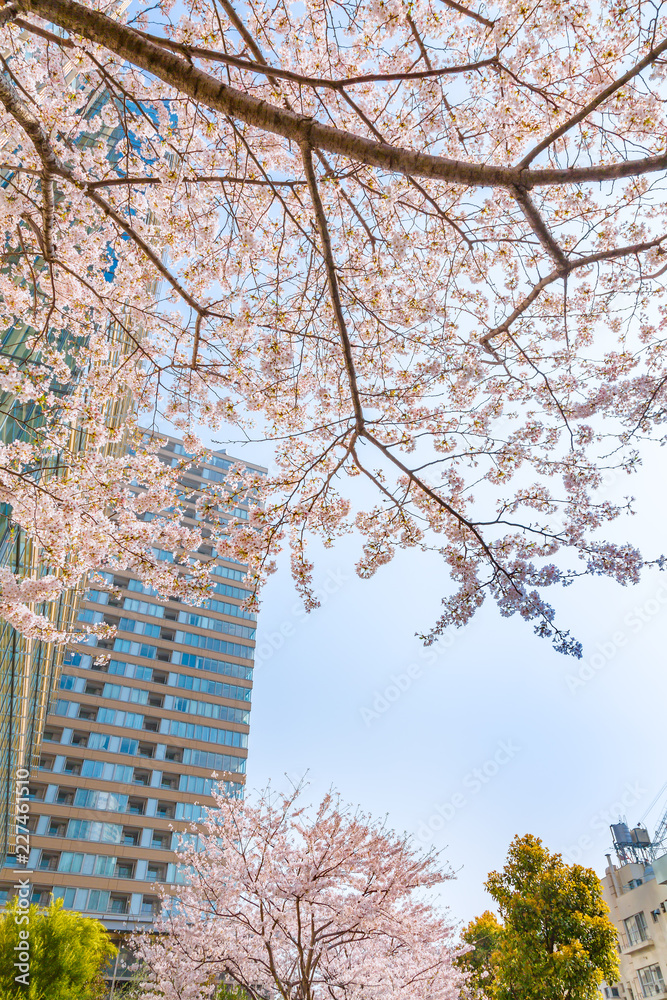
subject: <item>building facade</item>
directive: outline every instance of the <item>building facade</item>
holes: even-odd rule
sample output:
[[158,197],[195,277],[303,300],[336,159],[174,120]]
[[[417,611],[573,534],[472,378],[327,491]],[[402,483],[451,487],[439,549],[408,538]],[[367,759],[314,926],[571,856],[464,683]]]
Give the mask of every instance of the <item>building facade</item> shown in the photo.
[[[37,764],[47,708],[56,691],[63,658],[63,649],[53,644],[25,637],[4,620],[0,626],[0,863],[16,849],[16,811],[18,776]],[[3,502],[0,506],[0,567],[9,570],[17,579],[38,577],[52,572],[38,546],[13,520],[11,506]],[[0,395],[0,445],[23,441],[32,444],[48,435],[48,422],[59,419],[57,408],[48,416],[35,401],[23,401],[5,390]],[[45,458],[23,473],[46,485],[67,469],[67,452],[77,456],[87,449],[87,434],[80,427],[71,426],[66,453]],[[0,356],[29,371],[30,365],[39,363],[39,355],[32,355],[26,346],[31,331],[18,320],[15,325],[0,336]],[[68,588],[56,601],[33,607],[62,631],[70,631],[76,619],[81,593],[80,588]],[[122,427],[130,408],[130,397],[110,399],[104,413],[105,424],[112,430]],[[124,338],[111,328],[108,333],[110,356],[118,358],[125,349]],[[66,391],[54,381],[51,388],[56,397]],[[107,449],[121,452],[126,445],[121,441]]]
[[667,998],[667,853],[654,860],[647,858],[635,860],[621,859],[618,865],[607,855],[608,864],[603,879],[603,896],[610,909],[610,917],[617,929],[621,971],[618,983],[604,985],[601,990],[606,998],[619,997],[629,1000],[641,1000],[645,998]]
[[[203,607],[187,606],[176,600],[160,601],[130,573],[107,574],[104,581],[116,591],[89,589],[80,605],[79,620],[116,625],[116,638],[80,646],[66,654],[57,692],[45,724],[40,757],[30,782],[30,875],[33,901],[44,906],[53,896],[66,906],[99,919],[111,930],[120,932],[153,922],[158,909],[158,885],[175,892],[178,876],[174,851],[180,834],[211,804],[212,771],[229,794],[242,795],[245,776],[256,624],[254,615],[240,606],[248,593],[242,565],[217,559],[210,546],[203,544],[200,554],[215,560],[215,591]],[[193,498],[198,490],[223,481],[231,459],[217,452],[181,480],[186,496]],[[164,437],[159,457],[173,464],[184,455],[179,440]],[[13,873],[8,865],[0,875],[2,899],[12,894]],[[235,508],[235,517],[248,517],[247,504]],[[194,507],[188,507],[188,516],[194,520]]]

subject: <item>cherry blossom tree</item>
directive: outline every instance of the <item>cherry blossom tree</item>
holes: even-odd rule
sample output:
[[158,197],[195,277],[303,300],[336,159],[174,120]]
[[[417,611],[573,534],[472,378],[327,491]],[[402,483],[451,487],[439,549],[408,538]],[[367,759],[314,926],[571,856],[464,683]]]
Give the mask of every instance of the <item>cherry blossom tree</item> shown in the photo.
[[[110,401],[130,396],[135,414],[159,412],[181,428],[194,451],[202,425],[230,440],[270,439],[275,445],[275,463],[265,480],[237,467],[232,492],[260,500],[246,523],[220,514],[231,493],[199,497],[200,510],[219,520],[213,536],[217,549],[248,564],[252,581],[261,585],[283,544],[291,548],[293,573],[308,608],[315,606],[307,544],[357,532],[363,541],[357,572],[367,578],[404,546],[439,552],[454,584],[426,641],[467,622],[488,595],[506,616],[519,613],[562,651],[580,655],[580,645],[556,623],[544,589],[588,573],[636,583],[645,560],[632,544],[610,544],[607,526],[626,508],[600,491],[606,470],[632,473],[648,440],[660,439],[667,391],[665,332],[667,21],[661,3],[497,0],[243,0],[136,0],[131,4],[97,0],[10,0],[0,10],[4,70],[0,76],[3,183],[0,210],[6,245],[0,284],[4,327],[22,317],[31,330],[25,359],[1,359],[0,382],[7,393],[58,414],[36,438],[1,449],[0,499],[13,504],[13,518],[47,546],[56,590],[69,552],[83,550],[71,576],[89,565],[128,558],[149,580],[162,572],[147,554],[146,532],[172,531],[168,544],[189,546],[172,523],[140,523],[125,490],[129,461],[108,451],[103,415]],[[176,481],[140,448],[132,459],[148,489],[172,490]],[[66,445],[70,427],[90,428],[91,442],[84,457]],[[1,613],[18,609],[22,580],[3,583]],[[54,454],[68,473],[52,478],[28,474]]]
[[217,795],[217,805],[198,826],[198,844],[191,836],[179,855],[188,872],[177,906],[168,907],[163,922],[152,932],[136,935],[134,942],[143,980],[143,1000],[197,1000],[214,995],[222,982],[229,987],[225,995],[241,995],[257,1000],[276,995],[288,1000],[355,998],[397,1000],[458,1000],[465,977],[453,963],[457,953],[448,921],[428,900],[428,894],[452,876],[442,870],[436,855],[419,853],[406,836],[399,836],[328,794],[314,810],[303,806],[299,789],[286,796],[265,791],[254,804]]

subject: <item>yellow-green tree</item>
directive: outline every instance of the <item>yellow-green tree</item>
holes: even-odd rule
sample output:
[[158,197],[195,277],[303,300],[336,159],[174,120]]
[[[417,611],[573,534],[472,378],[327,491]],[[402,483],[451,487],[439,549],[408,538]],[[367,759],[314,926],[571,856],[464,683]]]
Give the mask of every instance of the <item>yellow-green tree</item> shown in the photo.
[[[22,910],[15,899],[0,917],[0,1000],[100,1000],[105,995],[101,972],[116,952],[103,925],[98,920],[82,917],[79,913],[63,910],[61,901],[53,902],[47,909],[39,909],[36,905]],[[27,956],[27,961],[16,961]]]
[[466,987],[467,993],[477,1000],[485,1000],[492,997],[495,980],[495,960],[500,944],[503,932],[503,927],[494,914],[487,910],[480,916],[473,919],[464,929],[461,934],[462,942],[472,948],[457,959],[457,963],[469,976]]
[[498,905],[504,925],[490,959],[493,983],[488,995],[497,1000],[595,1000],[599,997],[598,986],[603,979],[613,982],[619,977],[615,929],[608,917],[608,909],[602,897],[601,883],[594,871],[579,865],[565,863],[560,854],[550,854],[539,838],[527,835],[513,838],[504,870],[489,875],[485,886]]

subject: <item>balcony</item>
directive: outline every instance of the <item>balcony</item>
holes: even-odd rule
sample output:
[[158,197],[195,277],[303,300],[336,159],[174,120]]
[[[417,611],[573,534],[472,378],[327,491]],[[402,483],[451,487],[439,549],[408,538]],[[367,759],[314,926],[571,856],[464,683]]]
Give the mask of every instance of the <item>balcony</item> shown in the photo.
[[648,936],[644,937],[637,935],[627,936],[624,934],[620,935],[620,946],[621,954],[626,955],[632,954],[654,946],[654,942],[652,938]]

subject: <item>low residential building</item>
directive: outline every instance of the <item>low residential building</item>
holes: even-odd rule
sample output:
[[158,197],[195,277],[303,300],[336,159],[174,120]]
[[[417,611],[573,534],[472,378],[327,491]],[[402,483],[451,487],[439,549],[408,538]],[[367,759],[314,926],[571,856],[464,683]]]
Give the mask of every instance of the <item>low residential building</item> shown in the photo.
[[623,860],[617,865],[607,856],[608,864],[603,879],[603,895],[610,909],[610,917],[617,929],[621,971],[618,983],[604,985],[601,990],[606,998],[619,997],[629,1000],[641,1000],[645,998],[667,998],[667,853],[656,859]]

